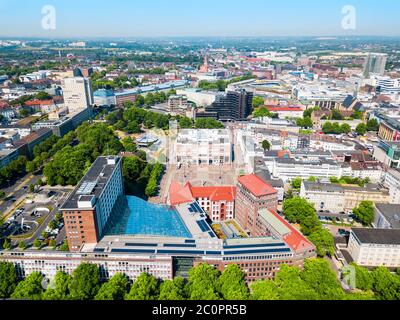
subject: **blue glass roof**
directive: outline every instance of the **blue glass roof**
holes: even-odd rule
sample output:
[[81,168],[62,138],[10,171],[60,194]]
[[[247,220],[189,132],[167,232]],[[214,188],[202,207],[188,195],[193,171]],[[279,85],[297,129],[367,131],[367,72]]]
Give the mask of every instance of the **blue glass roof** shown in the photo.
[[112,228],[107,233],[107,235],[143,235],[168,237],[193,238],[179,215],[176,210],[164,205],[157,205],[149,203],[137,197],[127,196],[128,208],[122,216],[118,218],[118,221],[114,221]]

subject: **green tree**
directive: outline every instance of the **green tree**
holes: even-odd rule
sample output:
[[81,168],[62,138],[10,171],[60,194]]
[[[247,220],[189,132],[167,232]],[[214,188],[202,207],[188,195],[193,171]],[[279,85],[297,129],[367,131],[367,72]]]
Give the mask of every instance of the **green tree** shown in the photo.
[[357,134],[362,135],[362,136],[366,134],[367,130],[367,125],[363,123],[359,124],[356,128],[356,130]]
[[367,269],[357,265],[354,262],[350,265],[355,269],[356,283],[356,288],[365,291],[369,291],[373,289],[373,277],[371,272]]
[[127,137],[123,139],[122,143],[124,147],[125,151],[133,153],[137,151],[137,146],[133,139],[131,137]]
[[35,190],[35,185],[34,184],[30,184],[29,186],[29,190],[32,194]]
[[363,225],[368,226],[374,221],[375,216],[374,203],[370,201],[362,201],[358,207],[353,209],[353,213],[355,217],[363,223]]
[[52,239],[49,241],[49,247],[54,248],[56,248],[57,244],[56,240]]
[[93,299],[96,295],[100,287],[100,279],[99,270],[97,266],[93,264],[83,263],[74,270],[72,279],[70,287],[71,298],[75,300],[89,300]]
[[278,288],[274,281],[269,281],[265,280],[267,281],[258,281],[252,284],[251,287],[251,300],[279,300],[279,295]]
[[219,280],[220,272],[214,268],[214,267],[204,263],[205,264],[201,264],[195,268],[192,268],[189,272],[189,284],[188,282],[189,298],[191,300],[218,300],[221,298],[219,292]]
[[33,272],[17,285],[14,292],[12,293],[11,298],[15,299],[28,300],[42,300],[43,290],[42,282],[45,277],[39,272]]
[[249,296],[249,291],[245,281],[245,276],[242,270],[235,264],[231,264],[225,269],[219,278],[219,285],[220,289],[222,295],[225,300],[247,300]]
[[170,301],[185,300],[186,298],[185,280],[184,279],[180,277],[176,277],[173,281],[169,280],[163,281],[160,286],[160,291],[159,300],[168,300]]
[[331,119],[334,120],[343,120],[343,117],[339,110],[336,110],[336,109],[332,111]]
[[311,128],[313,127],[313,123],[311,118],[310,117],[306,117],[304,118],[298,118],[296,122],[297,126],[298,126],[305,129]]
[[2,262],[1,260],[0,265],[0,299],[4,299],[9,298],[14,291],[15,288],[17,284],[17,277],[14,265],[12,263],[6,262]]
[[27,247],[26,243],[24,241],[20,241],[18,245],[18,248],[22,250],[25,250]]
[[256,109],[264,105],[264,98],[263,98],[259,96],[255,96],[253,99],[253,107]]
[[258,118],[267,117],[272,118],[272,113],[265,107],[262,107],[255,109],[252,116],[254,117],[252,118]]
[[11,242],[10,240],[6,238],[7,239],[4,239],[3,245],[3,249],[6,250],[11,250],[12,247]]
[[36,94],[36,99],[43,100],[48,100],[52,98],[51,95],[50,95],[47,93],[43,91],[40,92]]
[[296,197],[291,199],[285,200],[283,206],[283,210],[284,214],[288,220],[292,223],[302,223],[307,217],[312,216],[316,216],[316,212],[314,206],[305,199],[298,197]]
[[311,242],[316,246],[317,254],[319,257],[323,257],[327,255],[332,256],[334,255],[334,241],[333,237],[328,230],[325,229],[321,227],[317,230],[311,233],[308,237]]
[[294,178],[291,183],[291,185],[295,190],[299,190],[301,189],[302,181],[302,180],[299,176],[298,178]]
[[194,124],[192,119],[191,119],[187,117],[180,117],[179,122],[179,127],[182,129],[187,129],[192,128]]
[[310,176],[307,181],[310,182],[317,182],[317,178],[313,176]]
[[367,122],[367,131],[373,132],[377,132],[379,129],[379,124],[377,120],[376,119],[372,119]]
[[69,251],[69,248],[67,240],[64,240],[63,244],[60,246],[60,251],[66,252]]
[[69,288],[71,284],[72,279],[71,276],[64,272],[58,271],[55,276],[55,277],[51,283],[51,284],[44,293],[43,295],[43,299],[46,300],[66,300],[70,299],[70,290]]
[[376,292],[378,299],[383,300],[400,300],[400,277],[396,275],[391,273],[386,267],[379,267],[372,272],[373,282],[373,291]]
[[41,246],[42,245],[40,240],[36,239],[35,240],[33,243],[33,247],[37,249],[39,249]]
[[265,140],[261,142],[263,143],[261,144],[264,151],[269,151],[271,148],[271,143],[269,141]]
[[157,300],[159,296],[159,285],[158,281],[155,277],[151,275],[146,273],[142,273],[136,280],[133,284],[129,293],[126,297],[126,300]]
[[125,295],[129,292],[129,281],[126,275],[119,273],[117,273],[107,282],[103,284],[95,298],[95,300],[124,300]]
[[341,125],[341,130],[340,128],[341,133],[347,134],[351,132],[352,130],[349,124],[345,123]]

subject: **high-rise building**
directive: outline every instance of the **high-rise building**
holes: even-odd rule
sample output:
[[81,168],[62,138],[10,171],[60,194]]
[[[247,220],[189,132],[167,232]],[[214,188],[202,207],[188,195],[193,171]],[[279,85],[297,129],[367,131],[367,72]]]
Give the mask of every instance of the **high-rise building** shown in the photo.
[[365,77],[369,77],[371,73],[380,75],[384,75],[388,56],[387,54],[377,53],[370,53],[366,59],[365,61],[364,68],[364,75]]
[[65,105],[68,107],[70,113],[78,112],[90,107],[94,105],[94,100],[92,86],[90,78],[76,77],[71,78],[67,78],[62,80],[62,85],[64,100]]
[[253,93],[247,91],[242,89],[242,90],[231,91],[224,95],[217,96],[215,102],[210,106],[205,108],[206,113],[210,113],[213,112],[217,113],[218,120],[226,121],[235,120],[244,120],[252,113],[253,109],[252,103],[253,99]]
[[268,184],[258,176],[254,174],[242,176],[238,179],[236,203],[235,215],[237,220],[243,228],[246,231],[251,235],[257,234],[257,219],[259,210],[264,209],[277,211],[278,202],[278,191]]
[[63,214],[66,228],[66,233],[70,251],[80,251],[85,244],[97,244],[103,235],[106,226],[111,214],[117,212],[116,208],[120,203],[122,207],[124,196],[124,188],[121,165],[122,161],[120,157],[99,157],[93,164],[85,176],[63,205],[60,210]]

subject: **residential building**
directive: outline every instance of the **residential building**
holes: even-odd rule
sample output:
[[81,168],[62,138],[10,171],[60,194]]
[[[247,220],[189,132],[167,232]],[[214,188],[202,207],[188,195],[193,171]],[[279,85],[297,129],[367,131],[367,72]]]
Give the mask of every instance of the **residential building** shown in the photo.
[[116,206],[124,199],[120,199],[124,196],[124,188],[121,165],[122,161],[120,157],[99,157],[94,163],[63,205],[60,210],[63,213],[65,224],[68,243],[71,251],[80,251],[85,244],[96,244],[102,236],[109,218],[113,214],[115,214]]
[[377,267],[382,266],[394,269],[400,267],[400,229],[368,229],[354,228],[351,232],[347,249],[356,264],[365,267]]
[[400,204],[400,170],[390,169],[385,173],[384,184],[389,190],[390,198],[389,202],[392,204]]

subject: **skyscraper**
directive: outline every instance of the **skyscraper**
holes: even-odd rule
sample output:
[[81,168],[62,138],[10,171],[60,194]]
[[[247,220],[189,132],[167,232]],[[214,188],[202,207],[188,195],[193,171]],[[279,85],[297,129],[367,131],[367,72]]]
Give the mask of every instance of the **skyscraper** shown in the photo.
[[243,120],[247,118],[252,112],[253,93],[249,92],[245,90],[237,90],[229,92],[225,95],[217,96],[216,101],[210,106],[205,108],[206,113],[217,113],[219,120],[227,121],[234,120]]
[[377,53],[370,53],[366,59],[365,61],[364,68],[364,75],[365,77],[369,77],[371,73],[382,75],[384,75],[388,56],[387,54]]
[[77,77],[72,78],[67,78],[62,80],[62,85],[64,100],[65,105],[68,107],[70,113],[73,113],[81,111],[84,109],[91,107],[94,103],[93,93],[91,81],[89,78]]

